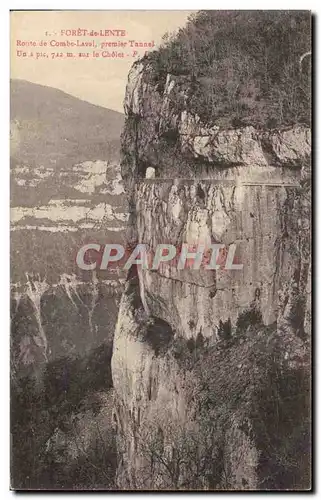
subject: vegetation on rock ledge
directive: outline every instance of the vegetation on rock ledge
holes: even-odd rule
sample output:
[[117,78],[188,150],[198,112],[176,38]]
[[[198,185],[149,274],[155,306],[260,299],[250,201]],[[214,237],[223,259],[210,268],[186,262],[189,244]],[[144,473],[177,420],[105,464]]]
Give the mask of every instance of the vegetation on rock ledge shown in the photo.
[[196,113],[204,119],[222,126],[235,126],[251,125],[271,128],[299,123],[310,123],[311,71],[311,17],[309,11],[283,11],[202,11],[189,17],[186,27],[180,29],[177,34],[166,34],[163,38],[164,42],[159,51],[152,53],[146,57],[156,65],[158,77],[165,81],[167,73],[191,76],[191,84],[189,100],[189,111]]

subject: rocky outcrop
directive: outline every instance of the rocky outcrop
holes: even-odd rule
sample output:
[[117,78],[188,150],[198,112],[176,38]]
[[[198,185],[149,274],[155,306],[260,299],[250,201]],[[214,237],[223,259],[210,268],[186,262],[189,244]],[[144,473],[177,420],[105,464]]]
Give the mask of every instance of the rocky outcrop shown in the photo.
[[11,211],[12,270],[11,277],[12,333],[12,349],[13,362],[16,372],[41,368],[42,364],[62,356],[72,356],[85,353],[105,342],[111,344],[125,275],[119,270],[90,272],[79,269],[76,263],[77,251],[88,241],[95,243],[123,242],[128,217],[119,165],[105,161],[87,161],[59,173],[54,170],[44,173],[39,169],[16,166],[12,169],[13,180],[28,193],[35,184],[43,194],[45,183],[63,177],[63,190],[69,193],[70,198],[52,197],[47,203],[12,206]]
[[279,130],[258,130],[253,127],[224,130],[191,114],[187,105],[195,83],[190,77],[159,74],[149,59],[135,64],[130,72],[125,101],[126,120],[122,141],[122,173],[130,203],[130,240],[147,244],[153,253],[158,243],[171,243],[178,249],[183,243],[208,245],[215,242],[236,246],[236,259],[244,268],[235,270],[178,270],[172,266],[156,270],[138,268],[129,275],[120,306],[114,341],[112,369],[115,392],[115,421],[119,459],[118,484],[120,488],[143,489],[218,489],[309,488],[309,400],[310,268],[310,129],[301,125]]
[[62,275],[60,281],[56,284],[49,284],[45,279],[41,280],[39,276],[27,275],[28,281],[22,286],[12,288],[11,307],[11,315],[12,335],[11,340],[12,374],[20,375],[37,371],[42,372],[45,364],[59,358],[70,359],[88,354],[91,350],[106,342],[111,349],[113,338],[113,330],[116,322],[119,303],[123,287],[122,281],[104,280],[98,279],[94,273],[91,282],[80,282],[75,275]]

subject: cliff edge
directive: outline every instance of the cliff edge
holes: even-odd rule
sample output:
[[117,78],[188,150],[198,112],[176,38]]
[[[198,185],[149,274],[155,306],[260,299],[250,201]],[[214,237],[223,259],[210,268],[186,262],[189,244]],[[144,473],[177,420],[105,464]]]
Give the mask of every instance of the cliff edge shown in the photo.
[[[129,242],[147,243],[153,252],[158,244],[169,243],[178,248],[184,244],[221,242],[227,248],[235,244],[237,260],[244,268],[236,270],[179,270],[172,266],[156,270],[131,268],[121,301],[113,346],[112,371],[115,394],[114,424],[117,432],[118,462],[117,480],[120,489],[202,489],[218,490],[271,489],[309,489],[310,432],[309,391],[311,307],[310,302],[310,170],[311,136],[309,124],[304,118],[295,121],[288,112],[282,124],[262,123],[252,105],[252,120],[240,113],[229,122],[227,108],[222,107],[223,120],[216,119],[216,112],[196,112],[194,90],[215,77],[187,69],[174,71],[173,60],[165,48],[134,64],[129,74],[125,100],[126,121],[122,137],[122,174],[130,204]],[[167,47],[178,47],[184,36],[191,41],[189,54],[200,55],[191,35],[199,26],[206,27],[206,14],[200,13]],[[281,27],[286,32],[294,27],[288,16]],[[266,99],[261,106],[265,113],[269,105]],[[210,13],[208,23],[212,24],[216,14]],[[163,65],[164,53],[171,65]]]

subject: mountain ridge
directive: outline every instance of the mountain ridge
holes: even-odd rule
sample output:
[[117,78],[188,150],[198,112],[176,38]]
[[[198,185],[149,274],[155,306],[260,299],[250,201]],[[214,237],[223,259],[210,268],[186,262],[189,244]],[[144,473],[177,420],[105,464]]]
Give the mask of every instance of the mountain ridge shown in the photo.
[[119,139],[124,119],[122,113],[98,106],[82,100],[53,87],[48,87],[21,80],[12,79],[10,83],[11,101],[10,105],[11,135],[12,142],[11,151],[12,160],[33,165],[55,166],[59,167],[95,159],[103,160],[118,159],[119,147]]

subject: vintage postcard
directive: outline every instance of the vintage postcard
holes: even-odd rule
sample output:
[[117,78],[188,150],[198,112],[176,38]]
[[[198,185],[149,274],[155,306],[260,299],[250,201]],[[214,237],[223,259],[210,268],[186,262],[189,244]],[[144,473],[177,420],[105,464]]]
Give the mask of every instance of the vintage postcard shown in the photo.
[[15,490],[230,491],[311,490],[311,134],[311,15],[309,11],[264,10],[144,11],[15,11],[11,11],[11,109],[10,124],[11,156],[11,488]]

